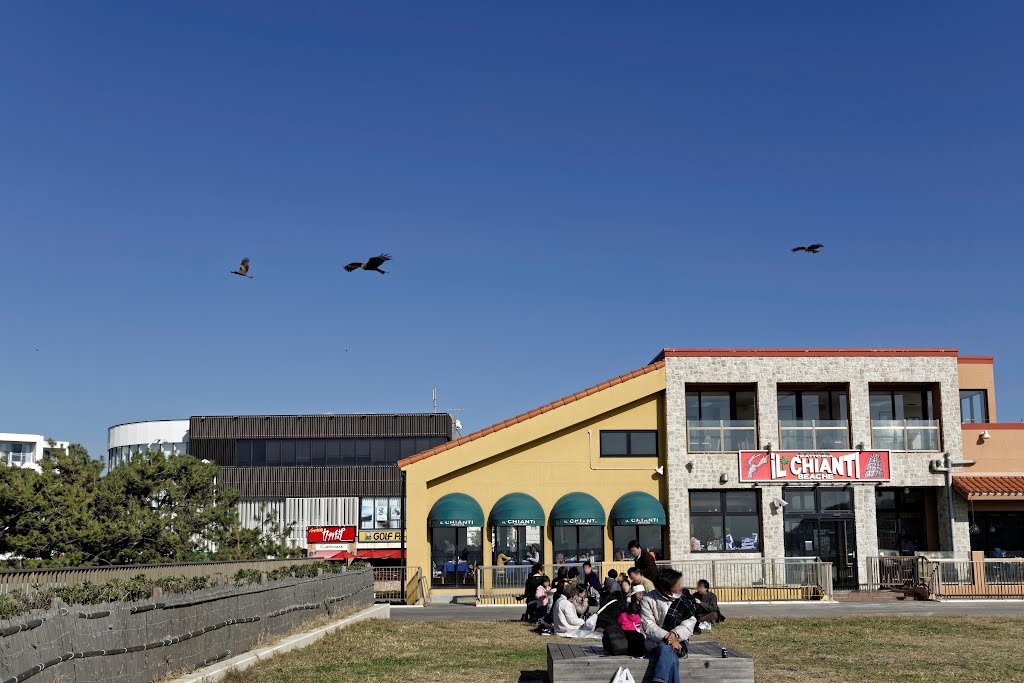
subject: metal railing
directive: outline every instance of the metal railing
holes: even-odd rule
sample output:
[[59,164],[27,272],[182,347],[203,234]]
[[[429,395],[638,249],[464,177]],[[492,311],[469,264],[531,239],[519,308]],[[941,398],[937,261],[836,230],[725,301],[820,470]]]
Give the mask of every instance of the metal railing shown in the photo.
[[756,424],[755,420],[687,420],[688,452],[731,452],[756,448],[757,443]]
[[909,419],[904,420],[872,420],[872,447],[877,449],[901,451],[940,451],[939,420]]
[[373,585],[375,602],[398,604],[419,604],[426,601],[423,578],[419,567],[373,567],[374,581]]
[[140,574],[152,579],[174,576],[194,577],[211,575],[214,584],[227,583],[231,576],[240,569],[254,569],[265,572],[309,561],[316,561],[318,558],[286,558],[288,559],[243,561],[177,563],[145,565],[123,565],[53,568],[17,570],[0,570],[0,595],[24,588],[45,588],[80,584],[84,582],[101,583],[114,579],[128,580]]
[[871,590],[902,588],[912,588],[923,584],[925,578],[929,576],[930,569],[927,564],[927,558],[919,556],[879,556],[867,558],[867,568],[866,589]]
[[871,590],[894,589],[927,588],[930,595],[936,598],[1024,597],[1024,559],[1001,559],[985,558],[956,560],[938,559],[934,560],[921,556],[869,557],[867,563],[868,573],[867,588]]
[[[774,559],[751,559],[658,561],[659,566],[671,567],[681,572],[684,587],[694,588],[699,579],[707,579],[721,598],[737,600],[770,599],[775,600],[798,599],[829,599],[832,593],[833,565],[814,558],[796,558]],[[510,598],[522,596],[530,568],[523,566],[478,566],[476,573],[476,598]],[[623,573],[633,566],[632,562],[613,562],[593,563],[593,570],[603,582],[610,568]],[[577,565],[551,565],[546,569],[553,578],[560,568],[581,567]]]
[[930,561],[929,590],[933,596],[941,598],[970,598],[993,597],[1018,598],[1024,597],[1024,559],[987,559],[951,560],[940,560]]
[[840,450],[849,448],[849,424],[847,420],[779,420],[779,426],[781,449],[786,450]]

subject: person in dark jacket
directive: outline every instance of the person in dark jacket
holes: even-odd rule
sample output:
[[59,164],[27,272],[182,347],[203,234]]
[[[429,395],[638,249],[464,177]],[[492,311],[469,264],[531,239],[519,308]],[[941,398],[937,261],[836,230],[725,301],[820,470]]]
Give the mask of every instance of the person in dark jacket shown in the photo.
[[638,541],[633,540],[628,543],[627,549],[635,561],[635,566],[643,576],[653,582],[658,578],[658,569],[654,555],[648,550],[641,547]]
[[603,586],[599,577],[593,570],[592,565],[588,560],[582,564],[583,573],[581,577],[581,581],[586,584],[600,594]]
[[714,593],[710,591],[710,584],[706,579],[702,579],[697,582],[695,600],[698,606],[698,623],[705,623],[712,624],[724,621],[725,617],[722,615],[718,605],[717,597]]

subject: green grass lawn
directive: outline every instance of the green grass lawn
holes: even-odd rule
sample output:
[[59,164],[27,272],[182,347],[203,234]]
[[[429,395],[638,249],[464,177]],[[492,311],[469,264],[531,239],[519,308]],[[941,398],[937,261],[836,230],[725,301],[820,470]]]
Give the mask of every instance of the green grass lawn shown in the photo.
[[[979,681],[1024,682],[1024,618],[871,618],[819,619],[731,619],[697,640],[712,639],[754,657],[757,682],[842,683],[922,681],[959,683]],[[522,673],[546,670],[545,646],[553,638],[535,635],[526,624],[503,622],[428,622],[369,620],[337,632],[306,649],[271,659],[255,668],[228,677],[229,683],[353,683],[366,681],[423,683],[519,681]]]

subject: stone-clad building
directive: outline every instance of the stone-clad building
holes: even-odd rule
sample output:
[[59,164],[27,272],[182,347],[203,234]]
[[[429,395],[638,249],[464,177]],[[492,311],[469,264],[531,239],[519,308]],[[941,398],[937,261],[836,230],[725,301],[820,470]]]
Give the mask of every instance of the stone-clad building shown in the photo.
[[[665,360],[667,444],[671,458],[668,469],[668,508],[672,559],[735,557],[735,551],[710,552],[696,547],[690,504],[696,492],[755,491],[760,520],[759,549],[765,557],[822,556],[835,562],[837,584],[855,586],[866,576],[868,557],[913,546],[916,551],[948,551],[965,558],[970,546],[965,502],[961,497],[951,545],[944,475],[933,471],[931,462],[947,453],[955,460],[962,459],[957,351],[942,349],[728,349],[712,350],[666,349],[655,360]],[[888,480],[743,483],[736,452],[773,450],[784,452],[885,451],[891,473]],[[899,515],[915,515],[921,524],[880,542],[877,506],[883,495]],[[833,509],[821,509],[813,491],[824,488]],[[849,495],[851,506],[841,499]]]

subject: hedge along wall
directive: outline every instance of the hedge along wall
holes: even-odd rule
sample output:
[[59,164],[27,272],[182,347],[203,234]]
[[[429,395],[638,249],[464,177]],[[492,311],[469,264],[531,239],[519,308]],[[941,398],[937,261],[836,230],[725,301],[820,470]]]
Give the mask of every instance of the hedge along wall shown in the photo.
[[253,649],[262,637],[285,634],[309,618],[352,608],[366,608],[373,603],[373,570],[357,570],[306,579],[286,579],[244,588],[221,587],[147,602],[58,607],[0,622],[0,681],[5,683],[66,681],[80,683],[156,681],[173,672],[187,671]]

